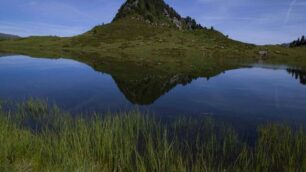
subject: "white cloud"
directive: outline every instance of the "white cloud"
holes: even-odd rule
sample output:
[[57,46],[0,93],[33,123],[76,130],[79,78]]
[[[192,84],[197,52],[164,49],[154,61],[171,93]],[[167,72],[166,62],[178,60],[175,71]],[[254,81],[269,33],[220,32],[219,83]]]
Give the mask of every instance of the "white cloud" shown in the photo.
[[297,0],[292,0],[289,6],[286,16],[284,23],[287,24],[289,20],[293,9],[295,4],[296,4]]

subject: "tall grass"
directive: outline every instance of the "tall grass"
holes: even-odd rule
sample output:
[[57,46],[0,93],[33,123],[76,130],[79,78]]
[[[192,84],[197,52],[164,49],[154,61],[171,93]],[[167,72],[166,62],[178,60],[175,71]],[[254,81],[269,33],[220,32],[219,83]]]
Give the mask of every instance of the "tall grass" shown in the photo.
[[303,130],[293,130],[287,126],[274,124],[263,126],[258,129],[258,134],[255,146],[251,146],[235,132],[232,128],[225,125],[218,125],[210,118],[200,120],[186,119],[182,118],[173,122],[163,123],[147,115],[140,114],[138,111],[103,115],[95,114],[91,117],[73,117],[55,107],[50,107],[45,103],[37,101],[28,101],[13,108],[0,110],[0,171],[132,171],[236,171],[306,171],[306,135]]

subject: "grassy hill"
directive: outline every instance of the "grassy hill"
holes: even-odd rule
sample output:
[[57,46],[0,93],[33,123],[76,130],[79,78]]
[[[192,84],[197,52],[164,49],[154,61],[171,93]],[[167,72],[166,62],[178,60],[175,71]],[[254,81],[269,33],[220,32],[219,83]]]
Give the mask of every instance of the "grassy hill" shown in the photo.
[[[180,73],[215,68],[216,65],[222,66],[224,65],[229,66],[261,62],[292,65],[300,67],[306,67],[306,48],[288,48],[280,46],[258,46],[235,41],[228,38],[221,33],[215,30],[206,28],[196,24],[196,28],[186,21],[196,22],[189,18],[183,18],[170,7],[161,0],[152,1],[134,0],[128,0],[120,9],[113,21],[109,24],[97,26],[85,33],[77,36],[64,38],[60,37],[33,37],[10,40],[4,40],[0,41],[0,52],[5,53],[23,54],[27,55],[45,57],[62,57],[71,58],[85,62],[99,68],[105,60],[110,61],[126,63],[128,62],[146,66],[156,70],[165,71],[173,73]],[[263,50],[267,51],[268,55],[262,58],[258,52]]]
[[15,35],[8,34],[0,33],[0,40],[8,39],[21,38],[19,36]]

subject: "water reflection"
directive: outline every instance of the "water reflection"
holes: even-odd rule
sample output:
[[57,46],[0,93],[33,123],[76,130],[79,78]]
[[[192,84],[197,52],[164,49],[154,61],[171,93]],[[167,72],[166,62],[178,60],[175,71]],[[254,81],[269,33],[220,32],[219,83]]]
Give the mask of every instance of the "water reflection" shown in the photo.
[[306,85],[306,70],[292,69],[287,69],[287,72],[293,76],[291,77],[293,77],[298,80],[299,80],[301,84]]
[[[212,74],[212,73],[208,74],[204,77],[205,76],[189,75],[184,75],[180,74],[176,75],[162,75],[146,74],[141,77],[137,77],[133,78],[129,77],[119,78],[121,77],[112,76],[117,85],[120,90],[131,103],[141,105],[148,105],[152,104],[162,96],[167,93],[178,85],[182,85],[185,86],[189,84],[194,80],[200,78],[205,78],[208,80],[217,76],[224,71],[219,71],[221,72]],[[301,84],[306,85],[306,71],[302,70],[294,69],[286,69],[289,74],[294,78],[300,82]]]
[[116,83],[118,87],[125,96],[131,103],[141,105],[148,105],[152,104],[159,98],[174,88],[179,84],[186,85],[192,82],[192,81],[195,77],[190,76],[186,75],[168,75],[164,76],[156,75],[148,75],[150,74],[146,75],[142,78],[127,79],[114,77],[113,78]]
[[255,120],[265,120],[269,118],[302,120],[306,121],[306,106],[306,87],[301,87],[295,79],[299,80],[301,84],[305,84],[305,72],[301,70],[269,69],[254,67],[242,68],[230,66],[219,65],[209,69],[180,72],[158,70],[147,67],[141,64],[124,62],[97,61],[93,60],[85,64],[73,60],[61,59],[48,59],[32,58],[23,56],[0,57],[0,98],[17,100],[29,97],[36,97],[49,100],[72,112],[122,110],[133,108],[138,104],[142,108],[147,108],[152,112],[160,114],[189,114],[216,115],[231,116],[239,117],[239,121],[244,118],[252,123]]

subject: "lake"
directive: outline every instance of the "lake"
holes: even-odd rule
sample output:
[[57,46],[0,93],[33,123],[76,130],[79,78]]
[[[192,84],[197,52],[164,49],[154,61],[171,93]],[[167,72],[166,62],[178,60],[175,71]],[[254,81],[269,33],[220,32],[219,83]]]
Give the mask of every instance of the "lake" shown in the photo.
[[273,66],[253,65],[224,71],[209,77],[192,77],[181,75],[170,75],[164,76],[150,73],[139,76],[129,75],[129,71],[124,72],[124,75],[114,74],[103,71],[97,71],[89,65],[69,59],[58,59],[36,58],[16,55],[0,57],[0,99],[4,101],[10,100],[15,101],[21,101],[30,98],[37,98],[45,100],[73,113],[121,111],[137,108],[157,115],[166,117],[179,115],[200,116],[211,116],[217,119],[234,122],[238,125],[250,125],[265,122],[282,121],[301,124],[306,124],[306,71],[280,66]]

